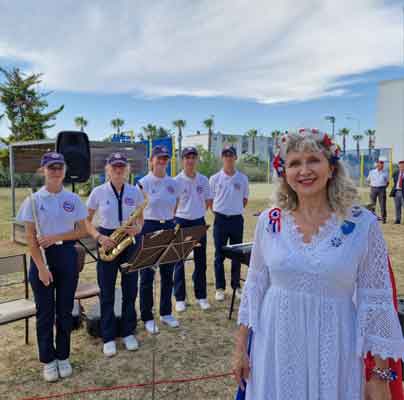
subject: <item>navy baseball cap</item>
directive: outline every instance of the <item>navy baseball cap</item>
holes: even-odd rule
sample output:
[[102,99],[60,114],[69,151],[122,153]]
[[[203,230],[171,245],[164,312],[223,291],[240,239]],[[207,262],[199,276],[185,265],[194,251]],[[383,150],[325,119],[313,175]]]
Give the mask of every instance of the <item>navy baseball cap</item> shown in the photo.
[[197,150],[196,148],[192,146],[187,146],[189,147],[185,147],[182,151],[182,155],[181,153],[182,158],[187,157],[189,155],[193,155],[197,156],[199,155]]
[[237,153],[235,147],[231,146],[226,146],[224,147],[223,148],[221,154],[223,156],[227,155],[231,155],[235,157],[237,157]]
[[44,154],[41,160],[41,167],[47,167],[54,164],[61,164],[65,165],[65,160],[63,155],[59,153],[55,152],[49,152]]
[[124,154],[117,152],[116,153],[112,153],[108,158],[107,160],[107,164],[115,166],[122,165],[120,166],[124,166],[128,165],[128,161],[126,156]]
[[156,145],[152,150],[152,157],[170,157],[170,155],[169,151],[167,147],[162,145]]

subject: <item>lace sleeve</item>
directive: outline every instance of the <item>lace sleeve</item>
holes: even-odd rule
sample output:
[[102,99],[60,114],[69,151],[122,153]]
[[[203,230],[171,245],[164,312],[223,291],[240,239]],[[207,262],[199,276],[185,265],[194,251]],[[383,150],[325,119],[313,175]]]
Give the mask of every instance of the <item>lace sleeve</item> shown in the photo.
[[388,267],[387,248],[378,222],[375,220],[370,225],[368,241],[368,250],[361,262],[358,273],[357,288],[358,325],[357,332],[357,354],[364,357],[368,351],[369,352],[384,359],[389,358],[398,359],[404,357],[404,342],[398,316],[393,304],[392,291]]
[[246,282],[244,286],[239,310],[238,317],[238,323],[247,326],[255,331],[257,326],[260,307],[266,291],[270,284],[269,273],[268,269],[264,263],[262,239],[264,234],[268,234],[265,230],[266,213],[263,213],[258,222],[256,228],[250,262],[248,270]]

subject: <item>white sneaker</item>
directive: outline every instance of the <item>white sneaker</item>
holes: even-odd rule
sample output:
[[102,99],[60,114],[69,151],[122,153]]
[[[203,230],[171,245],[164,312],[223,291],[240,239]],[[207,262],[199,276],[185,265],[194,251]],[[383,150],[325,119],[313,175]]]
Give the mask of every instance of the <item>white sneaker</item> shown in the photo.
[[176,311],[178,312],[182,312],[186,311],[186,305],[185,301],[177,301],[175,307]]
[[166,315],[164,316],[160,316],[160,321],[165,324],[172,328],[176,328],[179,327],[179,322],[171,315]]
[[154,320],[150,320],[145,322],[145,328],[148,333],[153,334],[158,334],[159,332],[158,326],[156,324]]
[[117,350],[116,349],[116,345],[115,341],[110,341],[103,344],[103,352],[107,357],[111,357],[115,355],[116,355]]
[[138,341],[137,340],[134,335],[130,335],[128,336],[127,336],[122,339],[125,346],[128,351],[134,351],[138,349],[139,347]]
[[45,381],[50,382],[54,382],[58,380],[59,376],[57,365],[57,361],[55,360],[51,362],[44,365],[43,370],[43,376]]
[[66,360],[59,360],[57,361],[57,365],[60,377],[62,378],[66,378],[72,375],[72,367],[69,361],[69,359],[64,359]]
[[202,310],[208,310],[210,308],[210,304],[209,304],[207,299],[206,298],[204,299],[198,299],[197,302]]
[[215,295],[215,299],[218,301],[224,301],[225,297],[225,293],[223,289],[217,289]]
[[240,300],[242,296],[242,290],[241,288],[237,288],[236,291],[236,298]]

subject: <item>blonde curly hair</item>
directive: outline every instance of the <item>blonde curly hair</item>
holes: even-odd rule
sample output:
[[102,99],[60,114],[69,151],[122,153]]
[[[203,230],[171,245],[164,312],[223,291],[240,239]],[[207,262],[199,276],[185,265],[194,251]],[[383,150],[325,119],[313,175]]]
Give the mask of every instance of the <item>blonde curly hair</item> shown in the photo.
[[[283,152],[285,155],[292,151],[301,152],[322,152],[334,168],[333,173],[327,184],[328,201],[331,208],[339,217],[343,218],[349,209],[359,198],[358,192],[354,183],[351,179],[343,162],[339,160],[333,162],[333,155],[329,149],[323,145],[320,137],[313,135],[300,135],[297,133],[287,133],[286,140],[280,145],[284,147]],[[283,209],[288,210],[295,210],[298,206],[298,197],[296,193],[287,182],[285,177],[279,177],[274,198],[277,205]]]

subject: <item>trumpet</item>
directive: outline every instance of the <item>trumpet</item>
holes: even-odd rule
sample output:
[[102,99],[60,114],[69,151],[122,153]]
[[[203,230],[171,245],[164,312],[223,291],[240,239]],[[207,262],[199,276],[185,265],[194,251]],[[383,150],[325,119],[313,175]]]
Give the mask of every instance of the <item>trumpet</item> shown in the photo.
[[133,237],[125,232],[125,229],[131,227],[138,218],[143,216],[144,209],[145,209],[148,203],[148,196],[143,190],[140,186],[139,186],[142,193],[144,197],[143,203],[135,208],[127,220],[109,236],[117,244],[112,248],[107,250],[102,246],[99,247],[99,258],[103,261],[109,262],[114,260],[130,245],[134,243]]

